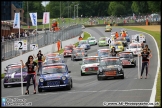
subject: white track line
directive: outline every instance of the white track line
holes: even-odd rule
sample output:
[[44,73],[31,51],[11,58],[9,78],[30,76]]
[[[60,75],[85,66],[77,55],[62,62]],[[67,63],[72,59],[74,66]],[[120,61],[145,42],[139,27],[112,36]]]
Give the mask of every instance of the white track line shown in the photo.
[[[150,36],[150,38],[151,36],[154,41],[156,46],[156,47],[158,55],[158,61],[157,70],[155,78],[154,83],[152,90],[151,96],[150,97],[150,101],[148,102],[153,103],[155,102],[156,92],[156,88],[158,76],[158,72],[160,67],[160,62],[159,51],[157,43],[154,37],[151,35],[145,32],[134,30],[130,29],[126,29],[129,30],[139,32],[141,32]],[[154,107],[154,105],[149,105],[149,107]]]
[[[62,93],[60,94],[65,93],[90,93],[99,92],[97,93],[104,92],[119,92],[124,91],[122,92],[128,91],[126,92],[131,91],[150,91],[153,89],[130,89],[126,90],[107,90],[93,91],[74,91],[76,90],[69,92],[65,92],[51,93],[46,93],[34,94],[37,95],[50,95],[57,94]],[[11,96],[1,97],[3,98],[16,97],[30,96],[30,94],[28,95],[23,95],[15,96]]]

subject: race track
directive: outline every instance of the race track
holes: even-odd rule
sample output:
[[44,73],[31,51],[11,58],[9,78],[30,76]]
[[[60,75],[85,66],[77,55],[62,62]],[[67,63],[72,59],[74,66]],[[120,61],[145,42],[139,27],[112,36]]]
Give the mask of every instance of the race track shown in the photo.
[[[79,62],[82,62],[80,61],[74,61],[74,62],[69,58],[65,58],[70,71],[71,71],[71,75],[73,80],[73,87],[71,91],[63,90],[50,91],[39,93],[33,95],[33,84],[32,87],[31,85],[29,90],[30,92],[28,96],[21,96],[21,87],[14,87],[4,88],[2,83],[1,91],[2,89],[2,97],[6,97],[15,98],[16,96],[21,99],[23,98],[27,99],[27,102],[32,102],[33,107],[34,106],[103,106],[103,101],[110,102],[118,102],[122,101],[137,102],[149,102],[154,82],[155,77],[157,70],[158,61],[157,50],[154,41],[150,36],[146,35],[146,40],[149,47],[152,51],[153,56],[150,62],[148,77],[148,79],[138,79],[138,65],[134,68],[124,68],[125,79],[111,79],[100,81],[97,80],[97,76],[95,75],[80,76],[80,67]],[[110,32],[105,32],[105,27],[95,27],[91,28],[87,28],[83,30],[87,32],[88,32],[93,36],[99,39],[100,36],[110,36]],[[88,50],[88,55],[95,55],[97,51],[100,48],[97,46],[92,46],[90,50]],[[129,35],[137,34],[137,32],[133,31],[127,30]],[[112,32],[120,31],[121,28],[120,28],[114,27],[116,28],[113,28]],[[145,70],[143,76],[144,78],[145,76]],[[24,93],[25,91],[25,85],[24,87]],[[137,56],[136,59],[137,61]],[[38,81],[38,76],[37,79]]]

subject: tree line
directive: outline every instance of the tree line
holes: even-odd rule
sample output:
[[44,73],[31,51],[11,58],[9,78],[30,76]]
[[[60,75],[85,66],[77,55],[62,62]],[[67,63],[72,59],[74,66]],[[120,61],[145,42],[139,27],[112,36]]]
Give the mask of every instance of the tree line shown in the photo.
[[[74,17],[74,13],[76,18],[77,16],[77,11],[78,13],[78,17],[84,17],[107,16],[112,16],[110,15],[117,16],[117,17],[124,16],[133,15],[133,13],[136,15],[144,15],[154,13],[160,13],[161,9],[161,1],[74,1],[51,1],[45,7],[40,3],[43,1],[28,1],[28,12],[37,12],[38,14],[38,19],[42,19],[43,17],[43,12],[48,11],[46,12],[50,12],[50,17],[52,18],[56,18],[65,17],[63,18],[72,17],[70,18]],[[25,19],[27,16],[27,1],[25,1],[23,2],[24,14]],[[74,11],[74,7],[75,9],[75,14]]]

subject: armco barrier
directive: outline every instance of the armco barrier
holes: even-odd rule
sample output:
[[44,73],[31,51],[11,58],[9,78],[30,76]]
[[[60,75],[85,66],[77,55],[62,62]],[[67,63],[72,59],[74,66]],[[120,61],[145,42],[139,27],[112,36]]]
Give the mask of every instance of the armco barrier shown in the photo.
[[[4,68],[7,68],[5,67],[11,63],[16,63],[21,61],[19,60],[23,60],[24,63],[26,63],[29,55],[33,55],[33,53],[36,57],[36,53],[37,54],[39,50],[41,50],[43,54],[47,54],[50,53],[58,51],[57,50],[57,46],[56,43],[53,44],[40,48],[37,50],[26,53],[22,55],[8,60],[1,62],[1,74],[4,73]],[[78,37],[80,36],[78,36],[64,41],[62,41],[62,48],[63,48],[67,45],[72,44],[76,44],[74,43],[78,42]],[[84,32],[80,35],[83,37],[84,36]]]

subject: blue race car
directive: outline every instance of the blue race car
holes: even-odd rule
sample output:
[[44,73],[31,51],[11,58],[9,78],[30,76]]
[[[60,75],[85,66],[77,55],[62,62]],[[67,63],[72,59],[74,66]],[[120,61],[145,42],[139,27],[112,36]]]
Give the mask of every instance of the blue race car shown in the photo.
[[99,49],[97,52],[97,56],[102,57],[108,57],[110,52],[110,49]]
[[78,47],[81,48],[85,48],[83,49],[87,50],[91,48],[90,45],[87,40],[82,40],[80,41],[79,42],[79,43]]
[[64,59],[60,57],[50,57],[46,58],[46,59],[44,63],[45,65],[48,64],[61,63],[65,63]]
[[125,38],[127,42],[130,42],[130,37],[127,33],[127,36]]
[[43,90],[47,90],[57,88],[66,88],[67,90],[71,90],[72,86],[73,87],[71,75],[70,77],[69,73],[71,73],[71,71],[69,71],[67,65],[64,63],[56,63],[54,64],[48,64],[43,66],[42,73],[40,76],[38,86],[38,92],[42,92]]

